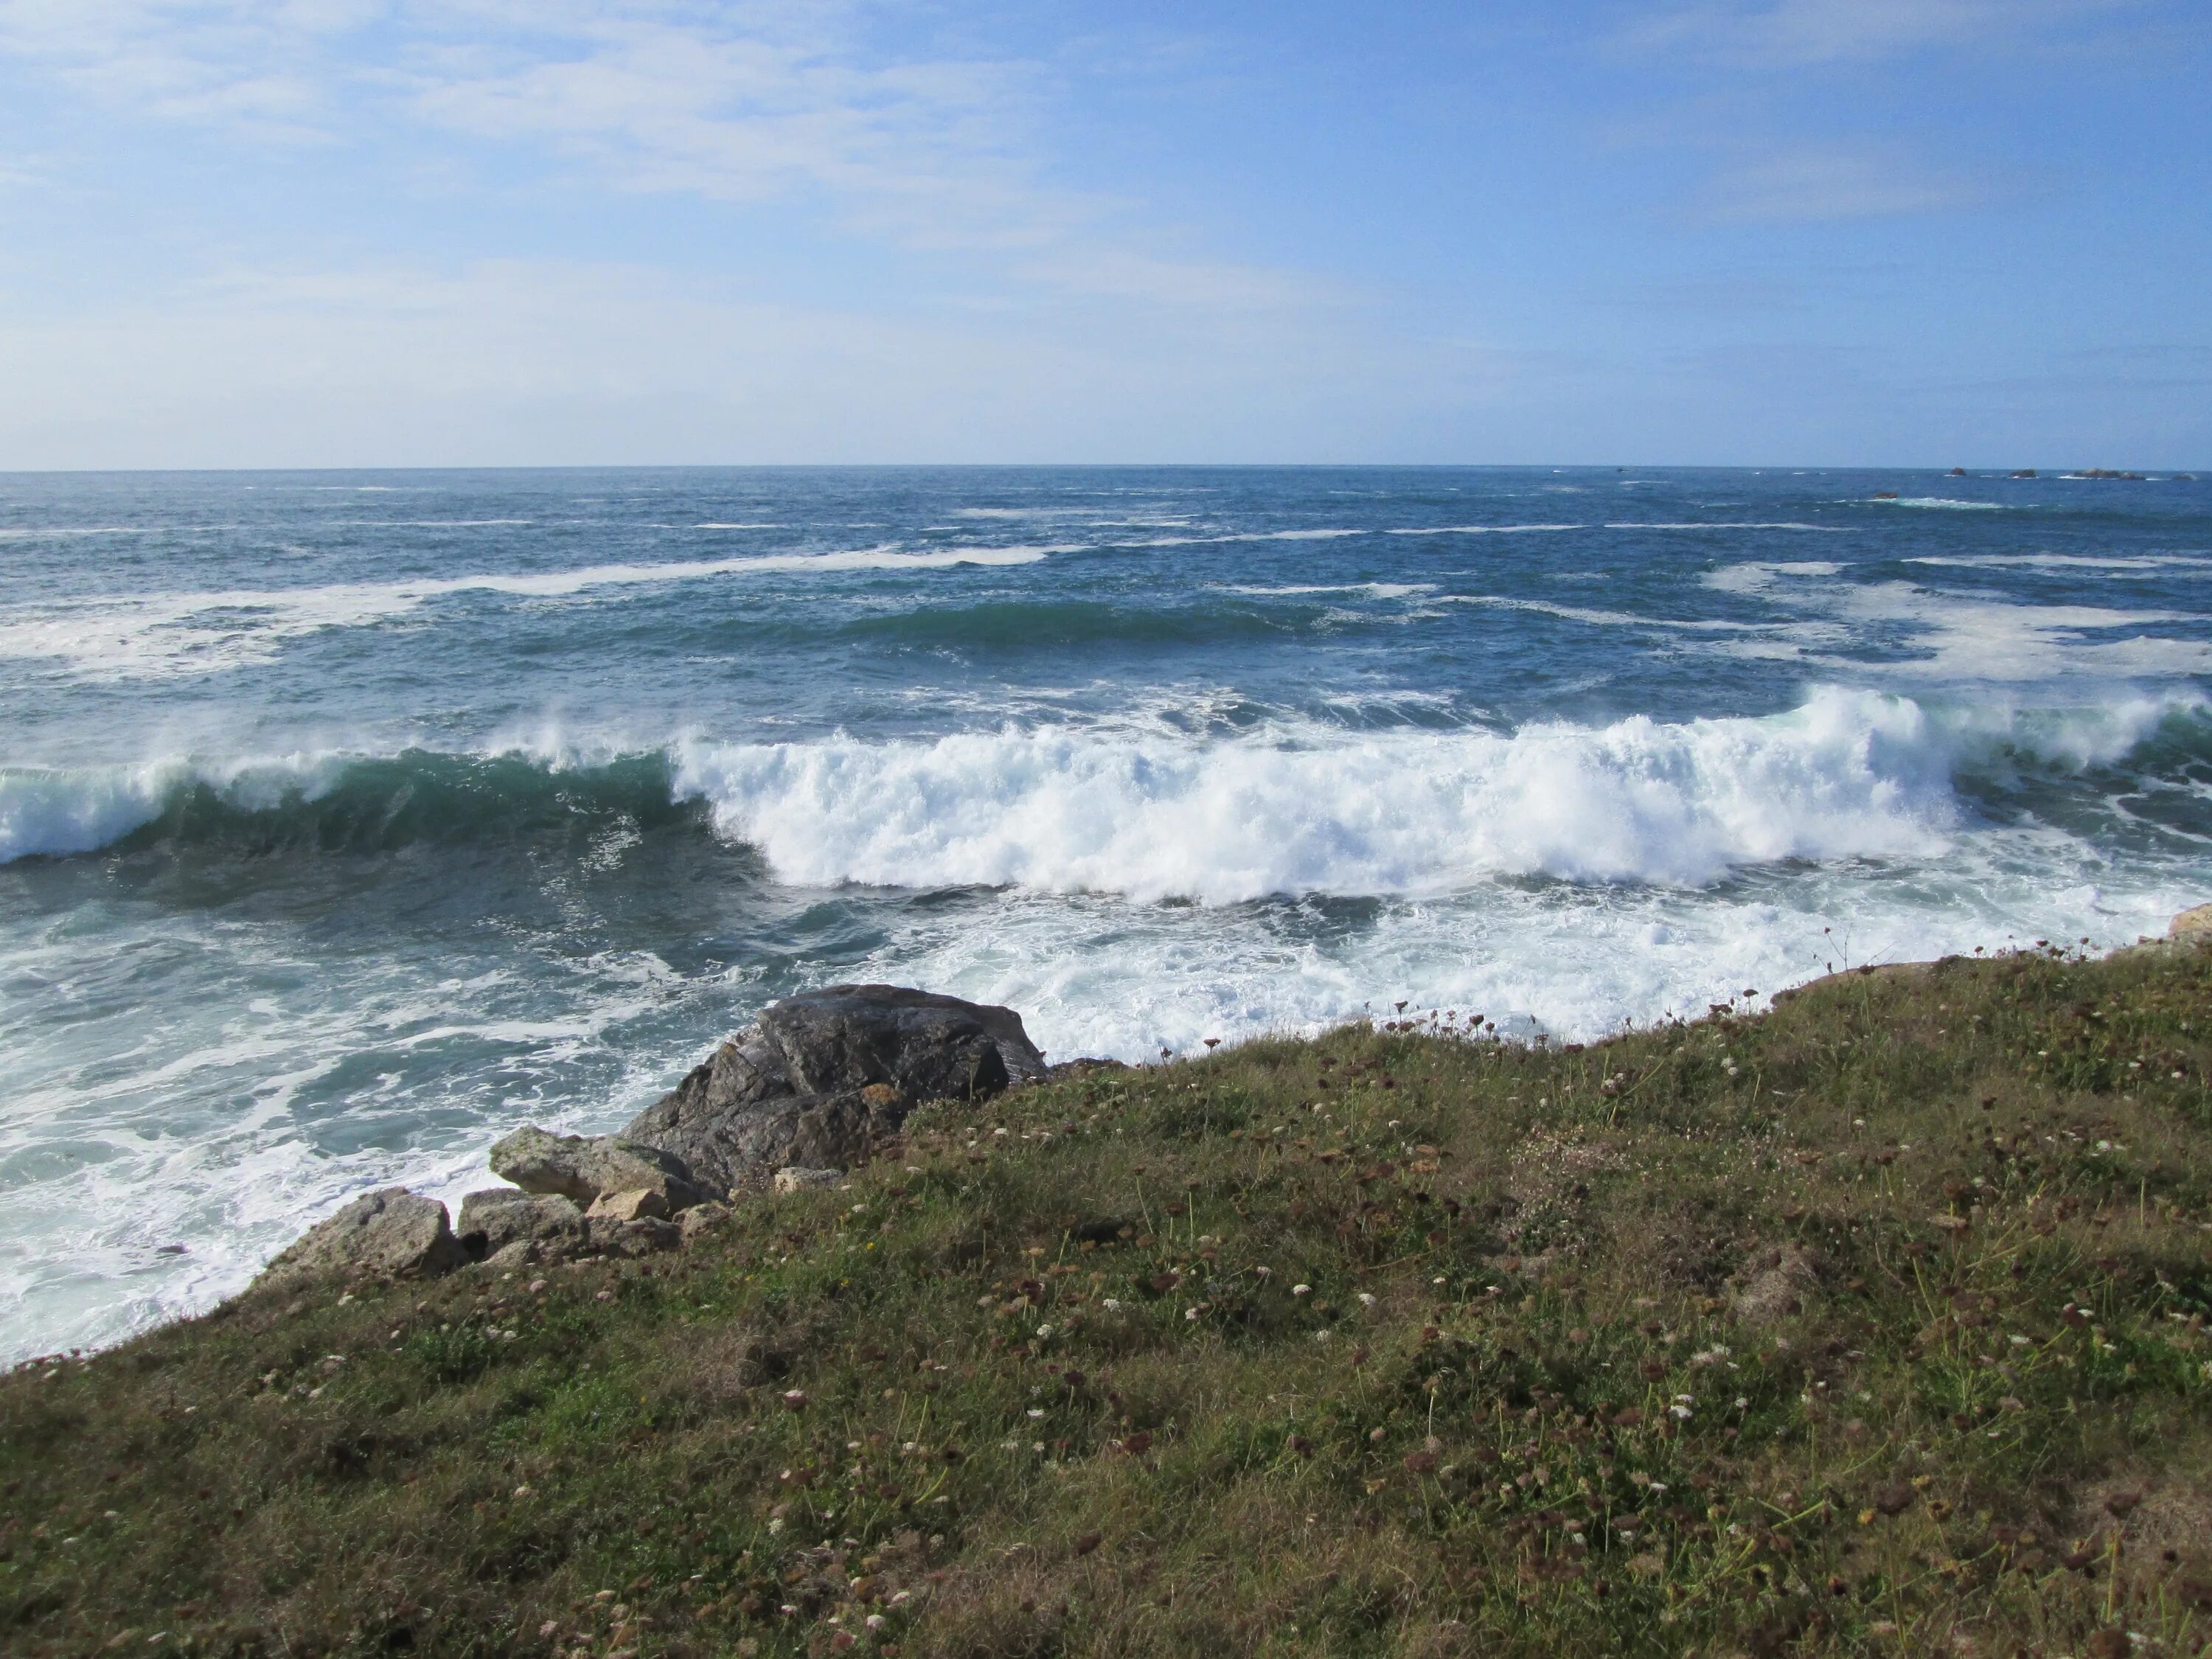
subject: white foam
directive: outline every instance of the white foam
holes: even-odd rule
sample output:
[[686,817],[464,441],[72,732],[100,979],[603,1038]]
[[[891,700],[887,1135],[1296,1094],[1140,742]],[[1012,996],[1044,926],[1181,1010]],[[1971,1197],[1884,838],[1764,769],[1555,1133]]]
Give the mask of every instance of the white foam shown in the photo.
[[1674,619],[1571,606],[1548,601],[1492,595],[1443,595],[1437,603],[1468,605],[1547,614],[1594,625],[1626,627],[1694,632],[1733,633],[1765,633],[1785,625],[1756,623],[1729,619]]
[[1982,711],[1933,719],[1909,699],[1826,690],[1784,715],[1663,724],[1640,716],[1603,727],[1538,724],[1514,732],[1334,734],[1197,743],[1058,729],[970,733],[927,742],[688,745],[678,751],[678,790],[708,802],[719,830],[758,847],[784,881],[925,888],[988,886],[1230,903],[1281,894],[1383,895],[1443,892],[1493,877],[1543,875],[1578,882],[1699,885],[1741,868],[1789,860],[1937,855],[1959,822],[1950,777],[1962,757],[2002,744],[2049,745],[2057,757],[2126,751],[2166,706],[2146,700],[2051,740],[2039,717]]
[[165,533],[170,526],[46,526],[36,527],[12,526],[0,529],[0,540],[19,541],[64,538],[150,535]]
[[957,927],[889,943],[847,973],[857,977],[925,984],[1022,1010],[1029,1033],[1054,1057],[1102,1054],[1134,1061],[1200,1049],[1201,1042],[1312,1031],[1407,998],[1417,1008],[1485,1013],[1509,1032],[1588,1040],[1673,1013],[1693,1015],[1748,987],[1770,994],[1844,964],[1910,960],[2050,937],[2110,948],[2158,930],[2196,891],[2180,872],[2119,878],[2093,849],[2046,837],[1997,836],[1947,854],[1948,881],[1933,870],[1911,884],[1863,882],[1846,873],[1695,896],[1659,888],[1498,884],[1460,900],[1384,902],[1356,928],[1332,930],[1303,907],[1141,908],[1101,897],[1048,898],[1011,890]]
[[2106,681],[2184,678],[2212,672],[2212,642],[2140,632],[2122,639],[2095,636],[2149,628],[2204,624],[2209,618],[2191,612],[2124,611],[2107,607],[2015,604],[1984,595],[1950,593],[1905,582],[1850,583],[1814,580],[1837,574],[1835,565],[1749,562],[1710,573],[1704,580],[1713,588],[1801,607],[1863,632],[1905,630],[1916,655],[1871,664],[1808,653],[1802,659],[1825,668],[1879,672],[1887,677],[2002,684],[2090,678]]
[[1397,599],[1435,592],[1434,584],[1366,582],[1363,583],[1279,586],[1229,585],[1219,590],[1252,597],[1298,597],[1331,594],[1363,593],[1382,599]]
[[167,593],[9,608],[0,611],[0,658],[57,659],[80,678],[93,680],[153,679],[210,673],[270,659],[294,640],[330,629],[373,625],[410,613],[440,597],[471,592],[558,599],[602,587],[663,584],[727,577],[866,571],[910,572],[970,566],[1018,567],[1076,549],[1073,545],[934,549],[908,551],[888,545],[823,554],[763,555],[704,561],[605,565],[547,573],[498,573],[310,587]]
[[1314,528],[1307,529],[1228,533],[1153,538],[1139,542],[1126,542],[1107,544],[1146,550],[1198,545],[1274,542],[1324,541],[1370,534],[1367,530],[1351,528]]
[[1930,497],[1877,499],[1875,503],[1883,507],[1956,511],[2015,511],[2027,510],[2019,505]]
[[2201,555],[2088,556],[2041,553],[2024,555],[1924,556],[1909,558],[1903,562],[1920,565],[1973,568],[2087,569],[2132,573],[2212,567],[2212,558]]
[[1391,536],[1416,537],[1446,535],[1516,534],[1568,532],[1583,530],[1589,527],[1578,524],[1543,523],[1540,524],[1454,526],[1449,526],[1391,528],[1383,532]]
[[1727,521],[1723,522],[1616,522],[1605,525],[1605,529],[1672,532],[1699,532],[1728,530],[1818,533],[1848,533],[1844,526],[1815,525],[1790,521],[1765,522]]

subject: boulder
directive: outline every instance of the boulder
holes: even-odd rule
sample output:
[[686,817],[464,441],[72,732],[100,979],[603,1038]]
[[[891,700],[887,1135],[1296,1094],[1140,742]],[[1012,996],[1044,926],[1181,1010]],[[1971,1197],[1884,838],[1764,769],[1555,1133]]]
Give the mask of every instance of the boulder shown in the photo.
[[2167,936],[2171,940],[2212,944],[2212,904],[2204,904],[2185,910],[2173,917],[2169,925]]
[[584,1211],[572,1200],[562,1194],[530,1193],[509,1187],[480,1190],[464,1195],[455,1231],[470,1256],[478,1259],[494,1257],[518,1243],[535,1248],[532,1259],[556,1259],[584,1248],[587,1236]]
[[790,1166],[778,1170],[773,1178],[773,1189],[778,1195],[786,1195],[809,1189],[837,1186],[845,1180],[845,1171],[836,1169],[819,1169]]
[[263,1273],[262,1282],[283,1282],[319,1278],[428,1279],[450,1272],[467,1262],[469,1255],[451,1230],[445,1205],[396,1187],[364,1194],[301,1237],[276,1258]]
[[647,1190],[659,1194],[667,1207],[663,1213],[675,1213],[714,1195],[698,1182],[683,1158],[659,1147],[615,1136],[560,1136],[532,1126],[520,1128],[495,1143],[489,1156],[492,1171],[528,1193],[562,1195],[587,1207],[606,1194]]
[[750,1028],[726,1042],[666,1097],[639,1115],[624,1131],[625,1140],[673,1154],[704,1184],[732,1188],[764,1183],[779,1168],[853,1168],[897,1132],[914,1107],[934,1100],[983,1098],[1046,1077],[1046,1063],[1012,1010],[883,985],[844,985],[789,998],[763,1011]]

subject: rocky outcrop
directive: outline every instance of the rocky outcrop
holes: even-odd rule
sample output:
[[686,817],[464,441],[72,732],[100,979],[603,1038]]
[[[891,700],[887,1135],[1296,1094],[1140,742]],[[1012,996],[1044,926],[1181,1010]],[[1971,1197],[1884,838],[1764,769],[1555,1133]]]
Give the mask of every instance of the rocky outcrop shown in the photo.
[[2170,940],[2198,943],[2212,943],[2212,903],[2194,907],[2174,916],[2169,923],[2167,936]]
[[399,1188],[368,1194],[301,1238],[270,1266],[264,1280],[331,1277],[428,1278],[475,1261],[510,1267],[596,1255],[635,1256],[672,1249],[732,1215],[721,1199],[736,1188],[768,1187],[790,1193],[836,1183],[898,1133],[913,1108],[934,1099],[979,1099],[1048,1077],[1048,1066],[1012,1010],[889,986],[839,986],[776,1002],[617,1136],[562,1136],[533,1126],[514,1130],[490,1150],[491,1170],[514,1185],[467,1194],[456,1233],[443,1205]]
[[560,1195],[587,1207],[612,1194],[646,1192],[654,1194],[660,1206],[654,1213],[665,1217],[715,1195],[701,1187],[683,1159],[660,1148],[613,1136],[560,1136],[534,1127],[525,1127],[503,1138],[491,1148],[489,1161],[493,1172],[528,1193]]
[[283,1283],[318,1279],[429,1279],[453,1271],[470,1259],[452,1230],[445,1205],[396,1187],[364,1194],[310,1231],[280,1255],[262,1274],[263,1283]]
[[628,1125],[623,1139],[674,1155],[703,1183],[732,1189],[762,1184],[786,1167],[848,1169],[866,1162],[880,1144],[896,1135],[914,1107],[933,1100],[983,1098],[1047,1076],[1046,1064],[1013,1011],[896,987],[847,985],[792,997],[764,1009],[750,1029],[724,1043],[672,1092]]

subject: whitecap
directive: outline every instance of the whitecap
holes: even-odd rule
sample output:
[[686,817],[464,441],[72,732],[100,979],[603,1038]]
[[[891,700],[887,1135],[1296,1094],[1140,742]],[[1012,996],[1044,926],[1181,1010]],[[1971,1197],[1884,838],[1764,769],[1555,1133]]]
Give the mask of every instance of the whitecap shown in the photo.
[[295,588],[166,593],[14,607],[0,611],[0,658],[58,659],[82,679],[98,680],[155,679],[216,672],[268,660],[294,640],[326,629],[373,625],[411,613],[439,597],[478,592],[545,599],[571,596],[599,588],[776,574],[944,570],[966,566],[1001,567],[1030,564],[1078,546],[960,547],[907,550],[890,544],[842,552],[750,556],[717,560],[597,566],[552,572],[499,573]]

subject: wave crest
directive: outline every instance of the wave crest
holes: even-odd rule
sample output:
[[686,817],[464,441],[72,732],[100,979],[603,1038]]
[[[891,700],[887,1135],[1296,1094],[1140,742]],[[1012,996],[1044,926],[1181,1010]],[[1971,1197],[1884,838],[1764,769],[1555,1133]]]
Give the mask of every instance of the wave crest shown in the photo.
[[1960,782],[2007,788],[2024,772],[2110,768],[2150,743],[2160,765],[2193,765],[2212,749],[2197,704],[2150,697],[2066,711],[1923,706],[1909,698],[1827,689],[1781,715],[1666,722],[1639,715],[1603,726],[1537,724],[1510,732],[1267,728],[1242,738],[1202,739],[1064,726],[975,732],[921,741],[696,742],[588,763],[524,755],[313,756],[218,765],[173,760],[131,769],[0,769],[0,860],[212,843],[239,850],[382,851],[417,842],[471,842],[589,834],[615,819],[641,829],[690,823],[756,849],[779,879],[807,885],[990,886],[1230,903],[1279,895],[1424,895],[1504,877],[1701,886],[1742,868],[1790,860],[1938,856],[1966,819]]

